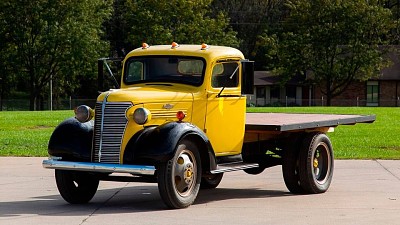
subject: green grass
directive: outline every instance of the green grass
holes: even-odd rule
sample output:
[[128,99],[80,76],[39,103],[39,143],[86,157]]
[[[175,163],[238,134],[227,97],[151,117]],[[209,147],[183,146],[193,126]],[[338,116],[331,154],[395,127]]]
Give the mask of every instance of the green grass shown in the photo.
[[343,125],[336,127],[334,133],[327,133],[333,144],[335,156],[336,158],[345,159],[400,159],[400,108],[370,107],[292,107],[288,108],[284,107],[266,107],[264,108],[248,108],[248,112],[274,112],[297,113],[316,113],[339,114],[359,114],[368,115],[375,114],[377,118],[375,122],[370,124]]
[[[333,144],[336,158],[347,159],[400,159],[400,108],[350,107],[292,107],[288,108],[282,107],[267,107],[265,108],[248,108],[248,112],[278,112],[344,114],[374,114],[378,117],[374,123],[370,124],[343,125],[335,128],[335,132],[329,134]],[[50,136],[55,127],[62,121],[67,118],[73,116],[73,111],[70,110],[66,111],[52,111],[30,112],[24,111],[0,112],[0,156],[47,156],[47,144]]]
[[56,126],[66,118],[73,116],[73,111],[69,110],[70,111],[41,111],[37,112],[23,111],[0,111],[0,156],[47,156],[47,146],[50,135]]

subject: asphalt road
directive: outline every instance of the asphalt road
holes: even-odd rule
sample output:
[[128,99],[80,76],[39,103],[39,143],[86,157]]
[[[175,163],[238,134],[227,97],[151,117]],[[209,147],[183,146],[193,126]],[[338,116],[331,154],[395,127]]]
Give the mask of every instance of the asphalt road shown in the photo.
[[82,205],[69,205],[60,196],[56,187],[54,177],[54,170],[42,169],[41,162],[44,158],[24,158],[0,157],[0,224],[72,224],[76,225],[105,224],[172,224],[176,225],[209,224],[243,225],[248,224],[285,224],[289,225],[304,224],[347,224],[396,225],[400,224],[400,161],[347,161],[336,160],[333,182],[328,192],[316,195],[293,195],[289,193],[284,184],[280,166],[271,168],[258,175],[248,175],[242,171],[225,174],[220,186],[213,190],[201,190],[195,204],[186,209],[174,210],[168,210],[161,201],[156,184],[117,182],[101,182],[99,189],[92,201],[88,204]]

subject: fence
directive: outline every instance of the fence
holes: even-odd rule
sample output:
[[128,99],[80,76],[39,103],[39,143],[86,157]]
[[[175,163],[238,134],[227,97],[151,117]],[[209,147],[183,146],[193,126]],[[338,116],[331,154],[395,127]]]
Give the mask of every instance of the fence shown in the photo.
[[[247,104],[248,106],[263,107],[282,107],[305,106],[327,106],[327,100],[323,98],[319,99],[304,99],[286,98],[282,99],[274,98],[269,99],[261,98],[256,98],[255,99],[253,95],[252,98],[248,98]],[[372,106],[389,107],[400,107],[400,98],[386,99],[379,99],[379,101],[372,103],[364,99],[354,98],[356,99],[331,99],[331,106],[335,106],[358,107]]]
[[[41,104],[41,109],[44,110],[71,110],[80,105],[84,104],[94,108],[96,100],[97,99],[75,99],[69,98],[71,99],[65,99],[61,100],[53,101],[53,104],[51,106],[49,101],[43,101]],[[4,99],[0,101],[0,107],[1,105],[0,111],[26,111],[30,109],[30,103],[28,99]]]
[[[305,106],[326,106],[327,104],[326,99],[295,99],[291,98],[279,99],[270,99],[268,102],[264,99],[253,99],[248,99],[247,104],[248,106],[265,107],[282,107]],[[333,99],[331,103],[332,106],[362,107],[367,106],[400,107],[400,99],[380,99],[378,103],[367,103],[366,100],[354,99]],[[96,99],[74,99],[64,99],[62,100],[54,101],[51,107],[49,101],[43,101],[41,105],[41,110],[71,110],[80,105],[84,104],[94,108]],[[29,99],[4,99],[0,101],[0,111],[25,111],[29,110]]]

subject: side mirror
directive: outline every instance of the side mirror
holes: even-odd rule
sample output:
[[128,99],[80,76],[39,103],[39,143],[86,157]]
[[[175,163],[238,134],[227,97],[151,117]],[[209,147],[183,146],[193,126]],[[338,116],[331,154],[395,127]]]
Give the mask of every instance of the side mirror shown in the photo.
[[[118,71],[122,70],[122,66],[121,62],[123,61],[123,58],[101,58],[99,59],[98,60],[98,90],[102,92],[103,91],[107,90],[110,88],[114,88],[119,89],[120,85],[118,81],[121,77],[116,78],[111,69],[110,66],[115,70],[116,70],[116,75],[118,75]],[[109,77],[105,77],[104,73],[104,69],[106,69],[106,73],[108,73]]]
[[103,59],[98,59],[98,88],[99,91],[104,91],[104,63]]
[[253,94],[254,92],[254,61],[244,60],[246,61],[241,61],[242,67],[242,76],[241,93],[244,94]]

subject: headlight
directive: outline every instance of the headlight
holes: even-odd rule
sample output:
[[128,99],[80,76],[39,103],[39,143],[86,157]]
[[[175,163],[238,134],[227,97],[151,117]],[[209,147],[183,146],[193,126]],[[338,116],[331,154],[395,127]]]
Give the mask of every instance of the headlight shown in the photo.
[[74,111],[75,113],[75,117],[79,122],[84,123],[89,121],[93,118],[94,114],[94,110],[89,107],[90,106],[84,105],[79,105]]
[[150,115],[150,111],[144,108],[139,108],[134,111],[133,116],[134,121],[138,124],[141,125],[145,124],[149,119]]

